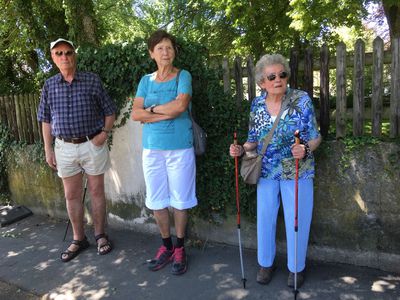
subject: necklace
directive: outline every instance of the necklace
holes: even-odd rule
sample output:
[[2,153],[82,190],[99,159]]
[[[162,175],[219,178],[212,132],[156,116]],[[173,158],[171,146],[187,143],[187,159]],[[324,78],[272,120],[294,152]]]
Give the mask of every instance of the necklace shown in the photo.
[[165,76],[161,77],[161,75],[160,75],[158,70],[157,72],[157,76],[156,76],[159,80],[160,81],[165,81],[170,74],[172,73],[172,69],[170,69]]

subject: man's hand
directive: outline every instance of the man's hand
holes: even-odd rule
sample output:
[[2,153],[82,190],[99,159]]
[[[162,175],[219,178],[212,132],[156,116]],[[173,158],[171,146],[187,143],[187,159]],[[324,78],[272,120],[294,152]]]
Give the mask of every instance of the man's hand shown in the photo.
[[54,151],[51,149],[45,151],[45,156],[47,164],[54,170],[57,170],[57,165]]
[[108,134],[104,131],[102,131],[94,137],[91,141],[95,146],[101,147],[106,141],[108,137]]

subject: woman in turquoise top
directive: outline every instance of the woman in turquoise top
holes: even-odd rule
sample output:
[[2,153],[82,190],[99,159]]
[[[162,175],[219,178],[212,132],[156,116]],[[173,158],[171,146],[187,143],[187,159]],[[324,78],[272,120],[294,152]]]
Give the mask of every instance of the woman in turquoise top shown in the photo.
[[[148,48],[150,56],[157,63],[157,70],[153,73],[144,76],[139,84],[134,101],[132,116],[133,120],[143,122],[143,134],[142,138],[143,148],[143,168],[146,185],[146,206],[153,211],[163,242],[154,258],[149,261],[149,269],[156,272],[172,260],[172,274],[177,275],[186,273],[187,263],[184,241],[189,209],[197,205],[197,199],[195,193],[195,176],[196,172],[193,139],[192,124],[188,111],[192,94],[191,75],[187,70],[178,70],[173,64],[177,51],[175,37],[162,30],[158,30],[151,35],[148,41]],[[173,208],[175,229],[177,237],[176,245],[173,245],[170,232],[169,206]]]
[[[287,86],[290,70],[286,59],[278,54],[265,55],[257,62],[255,72],[256,80],[262,91],[261,95],[253,100],[251,106],[248,139],[244,145],[230,145],[230,156],[240,156],[244,153],[261,152],[264,140],[273,126],[274,122],[282,107],[283,111],[266,151],[263,155],[261,177],[257,185],[257,221],[258,261],[260,268],[257,274],[257,283],[268,284],[276,267],[274,263],[276,248],[275,240],[277,216],[281,197],[283,205],[285,222],[287,246],[287,264],[289,271],[288,286],[293,287],[294,272],[298,271],[297,288],[303,284],[305,276],[305,264],[308,239],[312,216],[313,198],[314,158],[312,152],[319,146],[321,139],[311,99],[306,92],[288,88]],[[295,264],[294,197],[295,159],[299,159],[298,210],[298,231],[297,268]],[[301,144],[295,144],[294,135],[296,130],[300,131]]]

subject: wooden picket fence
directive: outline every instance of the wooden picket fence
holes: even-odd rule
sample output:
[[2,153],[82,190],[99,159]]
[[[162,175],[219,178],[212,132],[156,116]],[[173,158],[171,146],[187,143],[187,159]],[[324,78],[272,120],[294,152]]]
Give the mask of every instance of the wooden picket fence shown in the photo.
[[[369,118],[372,120],[372,136],[378,137],[382,135],[383,105],[383,89],[382,85],[384,73],[383,64],[391,64],[390,77],[391,84],[390,91],[390,110],[389,114],[390,130],[390,137],[394,138],[400,136],[400,37],[392,41],[390,51],[384,51],[384,44],[382,39],[378,37],[373,41],[373,53],[365,53],[365,43],[361,40],[356,41],[354,53],[347,53],[345,43],[338,43],[335,57],[331,57],[328,48],[324,46],[320,48],[319,59],[315,59],[311,49],[306,49],[303,61],[295,50],[291,51],[290,61],[291,75],[289,85],[294,88],[298,87],[298,77],[301,70],[304,74],[303,89],[308,92],[312,99],[314,91],[314,72],[319,70],[320,86],[319,104],[320,108],[318,118],[322,135],[326,136],[331,125],[330,117],[332,113],[330,108],[329,97],[329,69],[336,69],[336,107],[335,111],[336,125],[336,139],[346,136],[346,128],[349,112],[351,113],[353,125],[353,136],[360,136],[364,134],[364,121]],[[234,82],[236,99],[239,104],[245,97],[243,79],[247,77],[247,99],[253,99],[256,95],[255,69],[253,60],[250,56],[246,60],[246,66],[242,67],[242,61],[241,57],[236,57],[232,69],[229,65],[228,59],[224,58],[222,63],[224,88],[225,93],[231,93],[231,78]],[[366,76],[365,66],[372,65],[372,89],[371,106],[368,112],[371,116],[366,115],[364,88]],[[348,67],[353,67],[353,110],[347,109],[346,78],[346,71]]]
[[42,134],[40,125],[37,119],[37,110],[40,98],[39,94],[21,94],[17,95],[0,96],[0,124],[7,126],[15,140],[25,142],[29,144],[42,140]]

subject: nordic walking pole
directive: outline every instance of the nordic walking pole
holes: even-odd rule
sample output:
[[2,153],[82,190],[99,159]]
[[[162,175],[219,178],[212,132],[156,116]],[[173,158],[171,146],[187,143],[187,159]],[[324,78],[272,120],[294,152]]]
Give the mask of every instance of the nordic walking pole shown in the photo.
[[[297,256],[298,228],[298,191],[299,163],[299,159],[296,159],[295,162],[295,215],[294,221],[295,239],[295,265],[294,286],[294,299],[296,300],[297,299],[297,295],[299,292],[297,288]],[[295,140],[295,144],[300,144],[300,139],[299,130],[296,130],[294,134]]]
[[[238,157],[236,156],[234,157],[235,161],[235,174],[236,192],[236,196],[237,216],[237,227],[239,246],[239,252],[240,256],[241,270],[243,286],[244,290],[246,287],[246,280],[244,274],[243,258],[242,253],[241,237],[240,230],[240,202],[239,187],[238,166]],[[237,135],[235,130],[234,135],[234,145],[237,145]]]
[[[86,176],[85,180],[84,191],[82,199],[82,204],[84,204],[85,198],[86,193],[87,189],[88,180]],[[70,219],[68,219],[68,221],[67,225],[63,239],[64,242],[69,228],[70,223]],[[84,169],[82,172],[83,176],[85,174]]]

